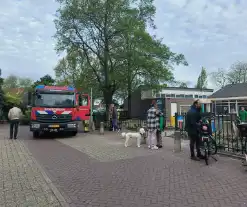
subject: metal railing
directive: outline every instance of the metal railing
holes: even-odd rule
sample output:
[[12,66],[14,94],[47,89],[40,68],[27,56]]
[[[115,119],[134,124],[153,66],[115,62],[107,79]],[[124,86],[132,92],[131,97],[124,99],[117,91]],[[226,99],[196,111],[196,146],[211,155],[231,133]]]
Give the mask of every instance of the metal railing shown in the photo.
[[[213,135],[217,143],[217,145],[218,149],[222,151],[240,155],[244,155],[246,153],[247,149],[247,122],[246,125],[246,129],[240,123],[239,119],[236,114],[220,114],[216,115],[212,113],[205,113],[201,115],[203,116],[210,117],[209,120],[211,127],[212,127]],[[175,129],[179,130],[182,132],[181,133],[185,131],[186,113],[182,114],[175,114]]]

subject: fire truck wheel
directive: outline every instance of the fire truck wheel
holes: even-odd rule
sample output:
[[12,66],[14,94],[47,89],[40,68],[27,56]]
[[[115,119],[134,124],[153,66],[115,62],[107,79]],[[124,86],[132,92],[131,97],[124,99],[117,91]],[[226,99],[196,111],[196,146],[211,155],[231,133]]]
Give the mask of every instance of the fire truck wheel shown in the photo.
[[33,134],[33,138],[38,138],[40,134],[39,133],[38,131],[34,131]]
[[72,134],[71,132],[72,136],[76,136],[77,134],[77,132],[72,132]]

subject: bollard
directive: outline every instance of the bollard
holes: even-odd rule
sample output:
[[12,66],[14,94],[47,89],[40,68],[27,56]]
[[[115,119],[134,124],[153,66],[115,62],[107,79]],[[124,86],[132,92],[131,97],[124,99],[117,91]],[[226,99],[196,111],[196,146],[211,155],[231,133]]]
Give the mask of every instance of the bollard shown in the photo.
[[174,136],[174,152],[176,153],[177,152],[181,152],[181,142],[182,138],[181,140],[181,135],[180,131],[175,131]]
[[104,133],[104,122],[100,122],[100,134],[103,135]]
[[126,122],[123,121],[121,125],[121,131],[126,132]]

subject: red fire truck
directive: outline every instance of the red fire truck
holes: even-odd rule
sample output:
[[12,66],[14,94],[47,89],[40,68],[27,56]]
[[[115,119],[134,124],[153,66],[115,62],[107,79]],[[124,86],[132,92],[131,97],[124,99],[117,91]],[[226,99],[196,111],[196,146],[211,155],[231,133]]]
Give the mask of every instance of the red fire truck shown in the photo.
[[41,133],[46,132],[70,132],[74,137],[78,131],[78,121],[88,121],[90,117],[90,98],[88,94],[83,94],[77,91],[74,87],[66,86],[50,86],[38,85],[33,93],[29,92],[28,95],[28,101],[26,100],[31,109],[31,115],[30,130],[33,134],[33,137],[39,137]]

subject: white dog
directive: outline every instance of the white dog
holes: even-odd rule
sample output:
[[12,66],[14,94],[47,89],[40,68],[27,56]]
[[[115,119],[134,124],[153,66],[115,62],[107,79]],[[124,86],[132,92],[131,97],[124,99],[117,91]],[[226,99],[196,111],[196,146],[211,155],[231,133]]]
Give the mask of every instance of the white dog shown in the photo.
[[124,132],[121,134],[124,139],[125,137],[125,147],[129,146],[128,145],[128,142],[130,138],[136,138],[137,140],[137,147],[140,147],[141,141],[142,136],[144,136],[145,132],[144,128],[140,128],[139,132],[132,132],[124,133]]

